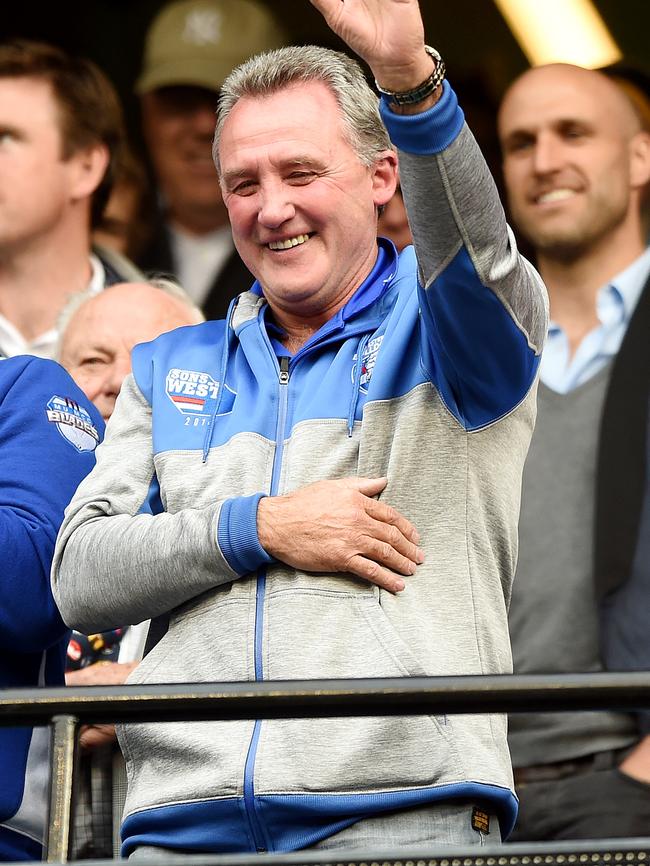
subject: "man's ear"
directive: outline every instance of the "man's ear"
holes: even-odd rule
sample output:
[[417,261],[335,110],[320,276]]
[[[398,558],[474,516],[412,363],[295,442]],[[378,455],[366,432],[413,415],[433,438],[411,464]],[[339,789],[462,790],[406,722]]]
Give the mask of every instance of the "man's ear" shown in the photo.
[[79,200],[90,197],[100,184],[108,168],[110,156],[106,145],[98,143],[78,151],[67,160],[70,172],[70,192],[72,200]]
[[393,150],[388,150],[381,153],[376,159],[372,171],[373,199],[376,208],[381,207],[387,203],[392,197],[396,190],[398,181],[397,155]]
[[630,183],[633,188],[642,188],[650,182],[650,133],[644,131],[640,131],[634,135],[630,141]]

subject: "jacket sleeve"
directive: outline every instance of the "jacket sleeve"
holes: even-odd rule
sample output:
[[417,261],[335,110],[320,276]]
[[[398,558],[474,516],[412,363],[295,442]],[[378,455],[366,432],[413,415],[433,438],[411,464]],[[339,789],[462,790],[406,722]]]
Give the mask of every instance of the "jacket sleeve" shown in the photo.
[[[217,542],[220,513],[225,503],[218,502],[202,508],[154,513],[148,507],[152,490],[157,484],[153,459],[151,407],[132,374],[126,378],[108,426],[106,438],[98,450],[96,467],[80,486],[68,508],[57,542],[52,571],[52,588],[64,619],[71,627],[86,633],[128,625],[159,616],[194,597],[222,583],[230,582],[240,576],[229,565]],[[253,514],[252,506],[245,513]]]
[[476,430],[512,410],[528,393],[537,371],[547,327],[547,295],[540,276],[518,252],[512,232],[507,225],[496,187],[449,84],[444,82],[442,98],[428,111],[415,115],[395,115],[382,97],[381,112],[394,144],[398,147],[401,182],[417,255],[423,345],[423,365],[451,411],[465,427]]
[[[64,370],[53,362],[34,358],[0,361],[0,549],[1,553],[0,651],[41,652],[62,638],[67,630],[56,607],[50,588],[49,575],[56,536],[65,508],[79,483],[94,465],[94,448],[104,427],[101,418]],[[59,408],[64,402],[53,403],[54,397],[71,403],[70,418],[93,428],[94,435],[82,432],[77,438],[71,425],[57,423]]]

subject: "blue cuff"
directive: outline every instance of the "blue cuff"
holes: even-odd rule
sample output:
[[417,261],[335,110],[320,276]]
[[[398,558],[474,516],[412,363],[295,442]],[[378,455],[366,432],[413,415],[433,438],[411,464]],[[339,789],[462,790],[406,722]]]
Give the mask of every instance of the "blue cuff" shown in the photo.
[[464,124],[464,114],[458,103],[456,95],[448,82],[444,80],[442,95],[436,104],[426,111],[412,115],[397,114],[390,109],[388,97],[382,96],[380,102],[380,113],[394,145],[404,152],[420,155],[429,155],[438,153],[446,149],[457,138]]
[[274,561],[263,549],[258,540],[256,516],[259,500],[267,494],[257,493],[251,496],[231,498],[225,501],[220,512],[217,533],[217,541],[220,549],[230,568],[236,573],[241,575],[256,571],[261,566]]

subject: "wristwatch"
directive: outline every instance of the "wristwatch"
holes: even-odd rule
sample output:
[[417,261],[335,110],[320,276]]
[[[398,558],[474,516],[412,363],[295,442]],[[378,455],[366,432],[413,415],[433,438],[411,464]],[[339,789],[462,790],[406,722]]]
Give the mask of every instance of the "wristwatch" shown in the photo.
[[424,47],[427,54],[435,60],[435,67],[431,75],[417,87],[407,91],[400,92],[390,91],[382,88],[375,79],[375,86],[380,93],[388,98],[390,102],[398,106],[413,105],[423,101],[433,93],[442,83],[445,77],[446,69],[445,64],[437,50],[430,46],[426,45]]

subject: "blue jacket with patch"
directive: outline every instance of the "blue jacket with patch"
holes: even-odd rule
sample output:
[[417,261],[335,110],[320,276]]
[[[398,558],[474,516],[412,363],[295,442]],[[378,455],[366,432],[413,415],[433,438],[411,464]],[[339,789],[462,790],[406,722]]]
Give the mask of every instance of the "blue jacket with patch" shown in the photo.
[[[132,683],[507,673],[512,670],[506,616],[515,563],[521,474],[535,415],[535,379],[546,326],[545,292],[538,276],[517,251],[491,178],[448,84],[433,109],[412,117],[383,114],[392,139],[400,150],[400,174],[415,242],[398,256],[392,244],[379,240],[375,267],[345,306],[291,357],[280,343],[259,284],[236,299],[227,320],[179,329],[137,348],[93,472],[81,485],[67,513],[54,556],[53,587],[67,622],[82,631],[98,631],[155,616],[168,619],[167,631],[130,677]],[[125,855],[142,845],[172,847],[189,853],[304,849],[369,815],[460,797],[489,805],[507,835],[517,813],[503,716],[440,716],[396,718],[279,720],[128,725],[117,730],[130,773],[123,834]],[[256,517],[260,496],[285,494],[314,481],[354,476],[388,478],[381,497],[417,525],[426,559],[397,596],[346,573],[312,574],[270,559],[257,538]],[[160,513],[142,512],[153,488],[160,488]]]
[[[103,419],[59,364],[29,356],[0,360],[0,549],[3,553],[0,568],[0,688],[16,688],[63,684],[65,655],[68,633],[50,592],[49,575],[56,536],[66,507],[82,478],[94,466],[94,451],[103,430]],[[40,860],[47,806],[49,735],[48,728],[20,728],[0,728],[0,861]]]

